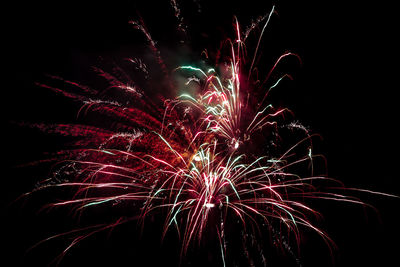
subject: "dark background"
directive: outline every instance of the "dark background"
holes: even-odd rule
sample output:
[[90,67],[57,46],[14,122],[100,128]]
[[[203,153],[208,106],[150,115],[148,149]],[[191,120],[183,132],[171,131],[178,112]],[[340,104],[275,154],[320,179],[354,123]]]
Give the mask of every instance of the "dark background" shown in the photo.
[[[400,195],[397,164],[398,160],[397,105],[399,46],[397,38],[399,21],[394,7],[369,1],[361,4],[347,1],[275,1],[279,16],[273,16],[263,40],[264,62],[270,63],[285,51],[289,50],[301,55],[303,66],[288,63],[288,71],[295,77],[294,81],[285,83],[284,104],[293,110],[299,120],[324,138],[315,149],[327,156],[329,176],[341,180],[349,187],[356,187]],[[76,81],[90,80],[88,69],[99,62],[99,57],[115,60],[143,49],[144,39],[126,22],[137,17],[139,11],[155,40],[168,47],[174,43],[167,37],[177,25],[168,1],[147,1],[141,4],[134,1],[114,1],[107,4],[98,2],[55,1],[51,3],[26,2],[13,3],[3,32],[4,54],[7,76],[3,77],[2,104],[4,120],[3,137],[5,172],[1,175],[4,208],[2,234],[6,249],[1,260],[10,262],[1,266],[44,265],[66,246],[62,243],[55,243],[25,254],[26,248],[62,229],[68,229],[69,219],[56,217],[61,213],[49,214],[37,213],[31,203],[10,203],[21,194],[30,190],[48,170],[31,168],[21,170],[12,166],[40,158],[43,152],[52,151],[62,147],[61,139],[18,126],[14,122],[66,122],[74,120],[76,105],[55,94],[34,86],[35,81],[41,81],[46,73],[58,75]],[[400,234],[397,218],[399,200],[365,193],[353,193],[376,208],[380,213],[351,204],[322,201],[314,204],[326,218],[320,223],[339,247],[335,257],[335,266],[397,266]],[[179,248],[168,246],[161,247],[157,242],[140,242],[135,227],[123,226],[113,236],[102,235],[77,247],[62,262],[61,266],[156,266],[175,262],[174,254]],[[217,46],[224,29],[227,36],[231,36],[232,18],[235,14],[242,25],[248,25],[251,19],[269,12],[273,2],[244,1],[240,2],[220,1],[197,1],[201,7],[201,13],[197,13],[196,1],[189,1],[187,6],[182,7],[182,14],[194,32],[205,33],[192,45],[199,51],[204,46]],[[323,244],[315,238],[306,238],[302,252],[303,266],[330,266],[332,260]],[[156,241],[157,230],[147,228],[149,234]]]

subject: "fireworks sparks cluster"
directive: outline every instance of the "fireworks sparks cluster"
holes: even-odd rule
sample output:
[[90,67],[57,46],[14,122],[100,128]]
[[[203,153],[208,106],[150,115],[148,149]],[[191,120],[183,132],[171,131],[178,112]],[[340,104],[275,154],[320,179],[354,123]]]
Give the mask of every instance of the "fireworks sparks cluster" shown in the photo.
[[[50,204],[50,206],[68,206],[79,213],[91,208],[101,208],[106,205],[117,206],[122,203],[136,203],[130,212],[131,216],[116,218],[116,223],[98,225],[75,230],[57,236],[82,232],[64,251],[63,255],[78,242],[98,232],[133,220],[145,224],[147,218],[157,213],[165,214],[164,235],[169,231],[176,231],[182,241],[180,254],[183,258],[192,244],[208,238],[205,233],[212,228],[219,243],[221,261],[224,266],[230,256],[226,225],[240,226],[240,235],[246,236],[248,232],[255,236],[260,232],[269,233],[277,243],[284,240],[286,235],[294,236],[295,243],[299,244],[302,229],[307,228],[317,233],[332,247],[332,240],[311,221],[320,214],[307,204],[306,198],[322,198],[361,203],[355,199],[339,194],[320,191],[317,185],[321,182],[335,182],[323,176],[314,174],[313,159],[312,136],[307,128],[297,121],[286,121],[293,116],[289,108],[283,107],[276,108],[268,99],[271,90],[277,90],[282,79],[293,79],[289,74],[283,73],[275,80],[271,79],[277,65],[287,57],[293,57],[301,64],[299,56],[289,51],[278,57],[263,79],[257,71],[256,64],[264,33],[275,11],[274,6],[269,13],[257,19],[244,32],[237,18],[234,24],[236,35],[232,39],[222,40],[222,49],[216,53],[215,64],[207,68],[190,65],[175,66],[171,68],[165,62],[160,51],[142,19],[129,23],[143,34],[164,79],[161,83],[165,86],[165,90],[175,87],[183,88],[183,92],[170,100],[160,92],[150,94],[120,68],[115,66],[111,73],[97,67],[93,70],[108,82],[109,87],[99,90],[54,76],[49,77],[65,84],[72,90],[62,89],[46,84],[37,84],[81,103],[78,116],[87,116],[91,114],[113,122],[103,126],[64,124],[51,125],[39,124],[31,125],[44,131],[74,137],[73,149],[61,151],[45,161],[56,161],[54,175],[37,186],[38,191],[49,187],[72,188],[75,192],[72,198]],[[126,59],[146,81],[153,74],[143,58]],[[181,34],[187,34],[188,28],[184,23],[181,11],[176,1],[171,1]],[[252,33],[258,36],[253,47],[247,44]],[[287,142],[280,132],[291,136]],[[205,50],[206,59],[212,60]]]

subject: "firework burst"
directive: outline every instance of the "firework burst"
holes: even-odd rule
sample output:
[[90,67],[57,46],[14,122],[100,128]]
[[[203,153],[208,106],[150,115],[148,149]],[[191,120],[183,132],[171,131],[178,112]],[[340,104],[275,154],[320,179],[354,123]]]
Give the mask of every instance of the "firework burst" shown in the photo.
[[[54,133],[75,138],[70,149],[61,151],[50,157],[39,162],[54,162],[54,175],[38,184],[37,189],[27,195],[49,188],[71,188],[74,193],[72,198],[48,204],[49,207],[70,206],[78,215],[91,208],[100,208],[106,205],[117,206],[121,203],[136,203],[128,216],[118,217],[114,223],[93,225],[50,237],[44,241],[67,235],[79,234],[62,252],[61,257],[80,241],[102,231],[130,221],[138,221],[145,228],[146,219],[156,214],[165,214],[163,236],[174,229],[181,240],[181,257],[184,258],[192,244],[209,239],[205,232],[215,231],[221,260],[224,266],[231,256],[227,234],[231,224],[238,228],[243,240],[249,231],[253,237],[268,234],[279,244],[285,235],[294,237],[294,244],[299,245],[302,229],[308,228],[320,235],[330,248],[334,247],[332,240],[312,222],[320,214],[307,204],[307,198],[329,199],[363,204],[360,200],[341,194],[320,190],[320,183],[339,183],[322,175],[315,175],[313,160],[320,155],[313,155],[312,141],[314,137],[305,126],[295,121],[287,122],[287,117],[292,117],[292,112],[286,107],[275,108],[269,101],[268,95],[284,79],[293,79],[289,74],[282,74],[276,79],[271,78],[281,60],[292,56],[301,64],[300,58],[296,53],[287,52],[278,57],[264,78],[260,79],[256,68],[262,37],[275,11],[274,6],[270,12],[259,18],[243,31],[237,18],[234,23],[235,35],[232,39],[222,40],[221,49],[216,53],[215,66],[205,67],[186,65],[169,67],[142,18],[130,22],[131,26],[143,34],[162,75],[162,86],[175,92],[176,87],[184,88],[185,92],[171,98],[141,86],[121,68],[114,66],[111,72],[95,67],[94,71],[108,83],[108,88],[97,90],[57,76],[50,76],[52,81],[68,85],[71,91],[44,83],[38,85],[81,103],[77,117],[101,117],[112,123],[93,126],[94,122],[87,124],[29,124],[48,133]],[[142,58],[126,58],[143,80],[148,80],[153,72]],[[187,39],[188,30],[177,1],[171,1],[180,33]],[[247,47],[252,32],[258,32],[255,45]],[[246,256],[250,265],[255,265],[247,251]],[[191,93],[187,89],[193,85],[197,92]],[[261,262],[266,266],[266,260],[261,253]],[[284,140],[283,133],[290,136],[288,141]],[[206,50],[203,54],[212,61]],[[263,143],[269,144],[266,150]],[[286,244],[287,251],[292,249]],[[248,245],[243,241],[243,247]]]

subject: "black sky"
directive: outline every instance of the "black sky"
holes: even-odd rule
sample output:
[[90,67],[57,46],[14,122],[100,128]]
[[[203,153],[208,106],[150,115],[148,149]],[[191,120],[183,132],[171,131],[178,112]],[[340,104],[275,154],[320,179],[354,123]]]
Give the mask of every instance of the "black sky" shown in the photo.
[[[397,130],[398,118],[398,36],[399,17],[395,12],[395,6],[376,2],[358,3],[350,1],[241,1],[190,1],[181,11],[192,30],[208,35],[199,35],[199,42],[193,44],[198,50],[203,45],[217,44],[222,34],[230,34],[234,14],[243,25],[248,25],[251,19],[267,13],[275,2],[278,15],[274,16],[263,40],[266,60],[273,60],[288,49],[300,55],[304,64],[300,67],[288,64],[295,80],[287,84],[287,92],[283,93],[286,105],[293,110],[299,120],[324,137],[316,149],[327,157],[329,176],[340,180],[350,187],[356,187],[400,195],[398,168],[399,139]],[[11,167],[16,164],[39,157],[43,152],[54,149],[60,140],[41,137],[39,133],[21,129],[10,121],[67,121],[72,119],[71,104],[59,97],[33,85],[47,73],[58,75],[78,81],[87,79],[88,68],[99,63],[99,57],[115,60],[143,47],[144,42],[127,22],[141,14],[155,39],[167,47],[173,43],[165,35],[173,31],[175,20],[168,1],[127,1],[100,2],[56,1],[50,3],[29,1],[14,3],[5,24],[4,53],[5,65],[11,73],[4,78],[6,84],[3,88],[3,110],[6,154],[4,182],[4,231],[7,250],[3,251],[12,264],[2,266],[19,266],[26,249],[39,236],[57,229],[51,222],[58,222],[55,214],[37,218],[36,213],[25,214],[27,208],[7,204],[34,185],[30,174],[36,178],[45,171],[22,171]],[[343,203],[317,203],[316,205],[324,215],[323,225],[339,247],[336,266],[395,266],[398,261],[400,234],[397,218],[399,199],[356,193],[359,197],[377,208],[381,217],[371,210]],[[156,255],[160,245],[154,245],[155,255],[144,265],[129,254],[139,246],[125,238],[122,229],[110,244],[93,247],[97,242],[79,247],[75,255],[67,258],[64,266],[75,266],[108,263],[114,266],[152,266],[164,262]],[[328,266],[329,262],[321,248],[307,241],[304,250],[304,266]],[[165,257],[175,248],[168,248],[159,257]],[[34,260],[28,257],[25,266],[32,266]],[[48,254],[60,251],[50,245]],[[201,5],[201,13],[196,12],[197,2]],[[125,228],[129,234],[135,235],[135,230]],[[102,236],[100,243],[108,238]]]

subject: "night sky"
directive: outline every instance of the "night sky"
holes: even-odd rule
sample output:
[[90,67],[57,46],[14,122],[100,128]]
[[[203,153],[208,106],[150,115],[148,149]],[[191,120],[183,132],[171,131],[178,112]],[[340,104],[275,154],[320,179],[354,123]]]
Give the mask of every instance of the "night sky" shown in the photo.
[[[264,71],[285,51],[295,52],[301,57],[303,65],[291,59],[279,67],[280,71],[289,72],[295,80],[285,82],[279,94],[281,103],[293,111],[296,118],[323,138],[315,144],[316,151],[325,155],[329,176],[341,181],[347,186],[400,195],[398,168],[398,100],[395,96],[399,88],[398,84],[398,30],[399,20],[394,7],[372,2],[357,4],[346,1],[236,1],[188,1],[181,10],[191,36],[191,53],[181,55],[173,50],[178,39],[174,14],[168,1],[126,1],[103,3],[99,1],[54,1],[50,3],[29,1],[14,3],[5,25],[5,66],[11,74],[3,77],[2,98],[4,164],[6,170],[2,175],[2,240],[3,245],[1,261],[9,261],[4,266],[44,266],[65,248],[65,243],[56,241],[26,253],[27,248],[51,235],[69,230],[73,220],[68,218],[68,209],[47,213],[38,211],[39,203],[47,203],[39,196],[27,201],[12,202],[20,195],[31,190],[39,179],[49,173],[48,167],[15,168],[17,165],[39,159],[46,152],[63,148],[64,139],[19,126],[20,122],[39,122],[60,123],[74,121],[77,104],[42,88],[35,86],[35,82],[46,81],[45,74],[58,75],[70,80],[84,83],[97,80],[89,68],[113,62],[132,55],[148,57],[149,53],[144,37],[127,22],[141,16],[147,25],[151,34],[166,55],[177,54],[176,60],[166,61],[170,69],[187,62],[194,63],[202,49],[217,49],[220,41],[227,37],[233,37],[233,16],[236,15],[241,25],[248,26],[252,18],[267,14],[275,3],[278,14],[273,16],[264,36],[262,48]],[[376,207],[378,213],[372,209],[346,203],[315,201],[312,206],[323,214],[324,219],[320,224],[337,244],[338,250],[334,255],[335,266],[395,266],[398,262],[400,232],[397,218],[400,200],[358,192],[353,195]],[[172,235],[161,246],[156,223],[146,228],[142,235],[134,223],[116,228],[112,232],[102,233],[80,244],[65,257],[59,266],[178,266],[179,244]],[[333,266],[329,251],[316,235],[304,235],[300,258],[303,266]],[[201,262],[189,261],[192,266],[221,266],[220,261],[210,262],[202,248],[198,254],[193,253],[193,259],[202,258]],[[277,258],[276,266],[286,266]]]

